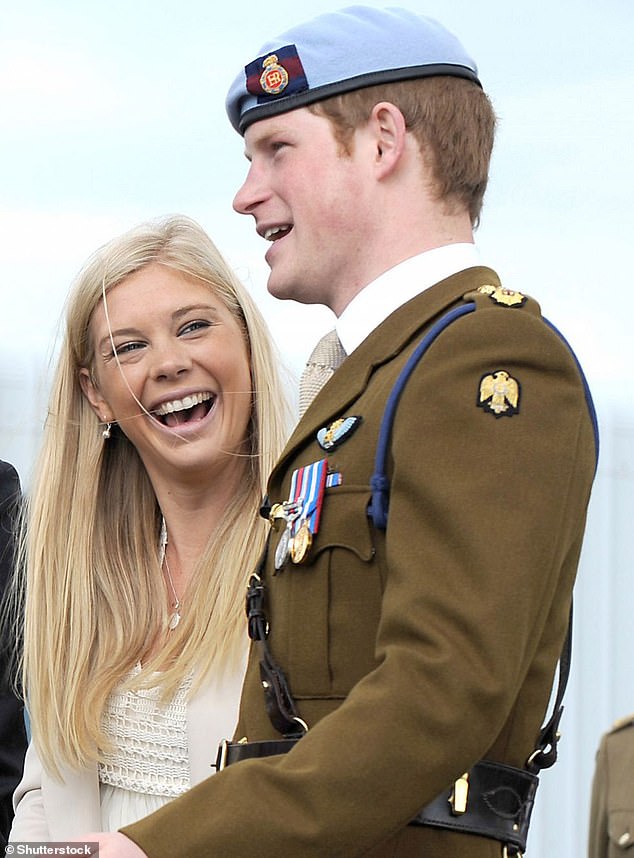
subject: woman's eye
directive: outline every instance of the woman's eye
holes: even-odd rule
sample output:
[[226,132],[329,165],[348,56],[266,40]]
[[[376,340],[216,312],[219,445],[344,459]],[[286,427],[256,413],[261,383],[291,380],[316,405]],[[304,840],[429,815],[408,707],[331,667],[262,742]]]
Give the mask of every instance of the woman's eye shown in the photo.
[[179,331],[179,335],[191,333],[210,327],[210,323],[206,321],[202,320],[195,320],[184,325]]
[[144,343],[138,342],[130,342],[128,343],[124,343],[120,345],[115,345],[115,351],[118,356],[121,356],[135,351],[144,347]]

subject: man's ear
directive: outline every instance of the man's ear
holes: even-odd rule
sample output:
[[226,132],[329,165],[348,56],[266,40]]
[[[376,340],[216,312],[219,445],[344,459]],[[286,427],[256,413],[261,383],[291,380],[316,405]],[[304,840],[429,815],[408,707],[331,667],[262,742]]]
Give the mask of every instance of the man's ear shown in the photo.
[[105,423],[110,422],[114,422],[114,418],[110,409],[100,392],[96,381],[91,371],[86,368],[81,368],[79,372],[79,380],[82,391],[100,421]]
[[407,131],[404,116],[398,107],[390,102],[379,102],[374,107],[370,117],[370,121],[376,143],[376,163],[380,170],[382,175],[388,175],[398,166],[405,149]]

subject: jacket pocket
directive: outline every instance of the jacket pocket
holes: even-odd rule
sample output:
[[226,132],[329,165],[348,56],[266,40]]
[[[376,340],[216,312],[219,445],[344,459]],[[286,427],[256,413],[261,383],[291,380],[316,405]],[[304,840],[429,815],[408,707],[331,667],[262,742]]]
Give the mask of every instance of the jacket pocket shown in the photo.
[[299,565],[288,564],[283,574],[292,576],[289,589],[289,660],[292,688],[297,698],[340,697],[345,696],[357,679],[373,666],[374,645],[380,600],[380,579],[375,563],[374,532],[366,513],[370,495],[368,486],[351,486],[328,490],[324,499],[320,524],[306,563]]
[[[620,854],[634,846],[634,806],[630,809],[614,810],[609,812],[608,821],[608,833],[611,851]],[[629,854],[634,856],[634,849]]]
[[322,552],[338,548],[351,553],[364,562],[369,562],[374,554],[372,527],[367,514],[367,509],[371,496],[368,485],[332,488],[326,492],[319,531],[315,538],[311,559],[314,564]]

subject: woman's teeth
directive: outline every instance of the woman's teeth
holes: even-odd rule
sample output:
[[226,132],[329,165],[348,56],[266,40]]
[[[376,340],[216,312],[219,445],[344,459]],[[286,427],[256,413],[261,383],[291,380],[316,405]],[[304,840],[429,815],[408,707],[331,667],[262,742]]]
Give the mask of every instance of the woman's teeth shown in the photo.
[[155,409],[155,413],[160,416],[192,408],[196,405],[211,399],[212,395],[209,391],[186,396],[182,399],[176,399],[163,403]]

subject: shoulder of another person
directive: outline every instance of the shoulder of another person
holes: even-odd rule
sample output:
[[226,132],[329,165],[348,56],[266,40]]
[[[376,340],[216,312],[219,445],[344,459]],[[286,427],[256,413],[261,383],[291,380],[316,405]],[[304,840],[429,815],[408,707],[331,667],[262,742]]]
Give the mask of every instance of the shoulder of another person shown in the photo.
[[608,731],[608,736],[622,731],[629,727],[634,727],[634,713],[625,716],[620,718],[616,720]]
[[16,470],[14,466],[8,462],[0,459],[0,478],[5,479],[9,479],[15,481],[19,478]]
[[18,499],[20,492],[20,483],[18,474],[13,465],[0,459],[0,506],[4,510],[5,505],[14,502]]

